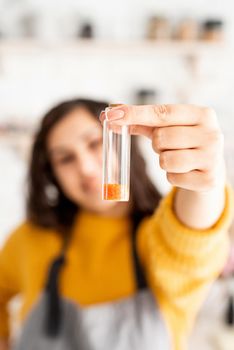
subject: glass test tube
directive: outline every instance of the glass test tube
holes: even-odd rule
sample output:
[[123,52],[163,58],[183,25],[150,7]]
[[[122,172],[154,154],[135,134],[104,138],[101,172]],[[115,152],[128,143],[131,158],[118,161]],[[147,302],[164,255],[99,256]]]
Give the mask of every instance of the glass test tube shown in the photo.
[[[102,200],[125,201],[129,201],[130,174],[130,157],[131,137],[129,131],[129,126],[125,125],[122,126],[116,125],[112,121],[104,120],[103,127],[103,167],[102,190]],[[111,106],[105,110],[106,114],[110,108],[118,105],[109,105]]]

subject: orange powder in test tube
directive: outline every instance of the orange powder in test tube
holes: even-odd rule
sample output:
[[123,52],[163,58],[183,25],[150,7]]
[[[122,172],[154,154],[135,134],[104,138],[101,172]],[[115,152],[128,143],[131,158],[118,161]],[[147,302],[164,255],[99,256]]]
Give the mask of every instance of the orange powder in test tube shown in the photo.
[[104,199],[107,200],[121,200],[121,187],[123,187],[119,184],[104,184]]

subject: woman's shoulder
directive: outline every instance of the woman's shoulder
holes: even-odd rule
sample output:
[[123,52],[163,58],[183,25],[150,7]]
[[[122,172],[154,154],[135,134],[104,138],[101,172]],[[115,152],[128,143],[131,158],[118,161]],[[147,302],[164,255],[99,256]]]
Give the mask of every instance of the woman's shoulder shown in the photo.
[[10,233],[5,242],[4,247],[20,247],[21,245],[39,242],[43,241],[43,243],[44,243],[53,236],[56,240],[57,238],[57,234],[54,230],[38,226],[29,221],[26,220],[19,225]]
[[44,227],[37,225],[32,222],[28,220],[25,220],[12,231],[11,236],[25,235],[32,234],[44,233],[49,234],[55,234],[55,232],[53,229]]

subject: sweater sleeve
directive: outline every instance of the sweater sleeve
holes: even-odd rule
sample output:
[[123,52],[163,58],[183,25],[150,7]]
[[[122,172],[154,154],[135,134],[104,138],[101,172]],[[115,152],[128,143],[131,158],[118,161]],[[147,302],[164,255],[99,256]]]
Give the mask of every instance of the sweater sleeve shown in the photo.
[[163,199],[159,207],[151,218],[144,220],[139,228],[138,237],[138,244],[139,254],[141,258],[149,284],[156,298],[168,329],[173,345],[173,349],[179,350],[183,350],[187,348],[186,344],[188,336],[198,311],[206,295],[211,284],[219,274],[227,258],[229,241],[227,232],[232,219],[233,203],[231,189],[227,187],[226,192],[226,203],[225,208],[218,222],[212,228],[205,230],[194,230],[184,226],[177,218],[173,211],[173,202],[176,191],[174,188],[169,195]]
[[18,242],[17,235],[18,237],[18,232],[14,232],[8,239],[0,251],[0,338],[8,338],[10,333],[9,326],[9,322],[8,303],[12,297],[19,293],[20,289],[19,282],[19,273],[18,269],[19,267],[17,242]]

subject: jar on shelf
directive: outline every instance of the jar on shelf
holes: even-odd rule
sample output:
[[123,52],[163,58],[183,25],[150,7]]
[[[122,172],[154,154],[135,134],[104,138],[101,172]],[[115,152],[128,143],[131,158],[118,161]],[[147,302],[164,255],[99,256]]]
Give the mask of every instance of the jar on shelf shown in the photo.
[[85,39],[92,39],[94,36],[94,29],[92,23],[88,22],[85,22],[81,27],[79,35],[80,38]]
[[197,22],[195,20],[188,18],[181,20],[176,29],[174,38],[178,40],[186,41],[191,40],[197,40],[199,35],[199,26]]
[[146,38],[150,40],[165,40],[170,39],[171,35],[170,23],[169,22],[167,18],[158,16],[152,16],[148,21],[147,33]]
[[156,103],[156,100],[158,96],[159,92],[156,90],[152,88],[142,88],[138,90],[137,90],[135,94],[135,100],[136,104],[141,105],[153,104]]
[[202,25],[202,31],[201,38],[202,40],[213,41],[223,41],[224,37],[224,31],[223,29],[224,23],[222,20],[216,19],[218,20],[213,19],[209,19],[205,21],[204,21]]

